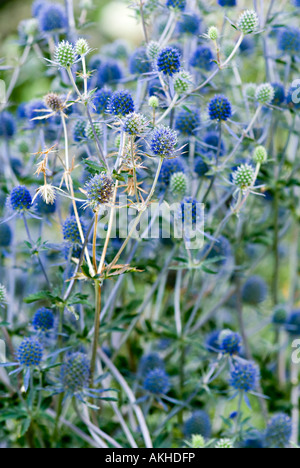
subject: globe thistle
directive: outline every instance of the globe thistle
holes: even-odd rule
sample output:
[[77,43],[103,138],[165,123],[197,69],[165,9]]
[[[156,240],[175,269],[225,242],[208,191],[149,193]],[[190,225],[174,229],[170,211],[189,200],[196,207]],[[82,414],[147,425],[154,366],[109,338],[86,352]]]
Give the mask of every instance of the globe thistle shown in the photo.
[[300,0],[293,0],[293,2],[292,2],[294,6],[299,7],[300,7]]
[[169,8],[174,9],[178,11],[183,11],[186,7],[186,0],[167,0],[166,5]]
[[265,435],[265,441],[267,448],[286,448],[289,444],[291,438],[292,432],[292,421],[290,417],[283,413],[279,413],[272,417],[272,418],[268,424]]
[[57,207],[56,204],[55,200],[53,200],[53,203],[46,203],[43,199],[42,195],[39,194],[39,196],[37,196],[35,204],[35,209],[39,214],[48,216],[55,213]]
[[144,134],[148,127],[148,122],[145,116],[144,115],[133,112],[133,113],[127,115],[123,121],[123,128],[124,132],[129,134],[130,135],[139,135]]
[[77,58],[76,52],[73,45],[67,41],[63,41],[58,44],[55,48],[55,53],[54,55],[55,61],[60,67],[64,68],[68,68],[72,67],[75,63]]
[[219,330],[214,330],[206,336],[205,341],[205,346],[206,350],[212,353],[217,353],[221,352],[220,343],[220,339],[219,341],[221,331]]
[[118,61],[112,59],[105,62],[101,63],[98,69],[97,77],[97,81],[96,83],[99,88],[100,88],[106,85],[117,83],[123,79],[123,72],[120,66]]
[[112,92],[109,88],[102,88],[95,93],[93,99],[93,106],[95,107],[95,111],[99,114],[103,114],[107,112],[109,103],[113,93]]
[[132,55],[130,56],[129,63],[129,70],[131,74],[135,74],[140,75],[148,73],[151,71],[151,64],[148,57],[147,52],[147,50],[143,47],[136,49]]
[[251,55],[255,50],[255,43],[253,38],[249,36],[245,36],[240,45],[240,49],[239,50],[241,54],[247,55]]
[[212,131],[208,131],[204,137],[203,142],[205,146],[204,145],[204,150],[207,155],[212,155],[217,156],[217,155],[219,151],[219,157],[223,157],[225,154],[226,150],[225,145],[222,138],[220,142],[220,137],[218,132]]
[[220,346],[221,351],[225,354],[233,355],[234,354],[239,354],[241,347],[242,340],[240,335],[237,333],[233,332],[230,330],[223,330],[220,334],[219,336]]
[[177,49],[176,49],[172,47],[166,47],[160,51],[157,60],[157,65],[158,71],[159,71],[166,75],[171,76],[172,76],[180,70],[180,55]]
[[216,95],[210,102],[208,108],[209,116],[211,120],[226,121],[231,118],[232,114],[232,109],[230,101],[224,96],[222,95]]
[[196,449],[205,448],[205,441],[203,437],[204,436],[198,435],[193,434],[192,437],[191,443],[189,443],[189,447],[193,449]]
[[193,81],[192,75],[188,72],[184,70],[181,70],[181,71],[177,73],[173,76],[173,80],[174,88],[175,92],[180,95],[186,93],[191,89]]
[[73,136],[73,140],[76,142],[80,142],[85,139],[86,139],[86,122],[83,120],[77,120],[74,125],[73,128],[72,132]]
[[133,99],[129,91],[125,90],[121,90],[123,91],[118,91],[114,92],[110,100],[109,106],[109,110],[111,114],[118,116],[125,116],[133,112],[134,112],[134,104]]
[[12,239],[12,232],[10,226],[6,223],[1,223],[0,226],[0,247],[9,247],[11,243]]
[[[76,218],[75,216],[69,216],[65,221],[62,228],[63,232],[63,236],[64,240],[72,244],[81,244],[81,238],[77,223]],[[85,237],[86,231],[86,226],[80,217],[80,220],[82,228]]]
[[39,331],[46,332],[50,330],[54,327],[54,316],[53,312],[49,309],[43,307],[39,309],[38,309],[33,318],[33,326],[36,331]]
[[258,86],[257,88],[255,97],[258,102],[263,105],[270,104],[273,100],[275,96],[275,92],[274,89],[270,83],[266,83]]
[[300,336],[300,310],[293,310],[286,319],[285,326],[286,331],[292,336],[297,337],[295,336]]
[[207,413],[203,410],[199,410],[194,412],[190,418],[185,422],[183,430],[184,434],[186,438],[190,438],[194,435],[200,435],[206,439],[210,438],[211,434],[211,426],[210,419]]
[[200,114],[197,108],[183,109],[180,109],[176,117],[175,123],[175,127],[177,131],[185,135],[192,135],[196,133],[200,125]]
[[268,154],[266,148],[263,146],[257,146],[255,150],[253,156],[253,161],[257,164],[262,164],[266,162],[268,158]]
[[173,158],[175,151],[175,147],[177,143],[177,133],[169,127],[167,127],[160,125],[154,129],[151,136],[151,140],[150,144],[152,152],[156,155],[162,158]]
[[170,387],[170,385],[169,378],[164,369],[159,368],[155,368],[155,369],[149,371],[144,380],[143,385],[144,390],[156,395],[165,394],[169,391]]
[[27,367],[34,367],[39,366],[42,360],[43,354],[43,348],[40,342],[35,338],[25,338],[17,350],[17,357],[18,361],[22,366]]
[[246,11],[242,13],[238,21],[237,26],[240,31],[244,34],[250,34],[256,31],[258,27],[259,23],[259,19],[257,13],[253,10],[246,10]]
[[229,439],[222,439],[218,441],[215,446],[216,449],[227,449],[225,448],[233,449],[234,447],[233,442]]
[[114,183],[112,179],[103,172],[94,176],[94,177],[89,180],[85,187],[87,197],[89,205],[94,209],[97,209],[100,205],[104,205],[110,202],[113,194],[114,188]]
[[75,244],[64,243],[63,245],[63,249],[62,249],[64,257],[65,260],[68,261],[73,258],[76,259],[80,259],[82,253],[82,249],[81,245]]
[[166,186],[166,187],[170,185],[171,177],[176,173],[185,172],[185,167],[182,160],[179,158],[175,158],[177,159],[165,159],[163,162],[160,173],[159,178],[159,182]]
[[138,368],[138,374],[142,377],[146,377],[149,373],[151,371],[158,368],[164,370],[165,366],[163,361],[157,353],[151,353],[144,355],[140,361]]
[[288,316],[286,308],[283,306],[277,306],[274,311],[272,317],[272,323],[275,325],[284,325],[287,321]]
[[267,299],[268,292],[268,288],[266,283],[262,277],[256,275],[249,278],[247,280],[243,286],[242,291],[242,298],[245,303],[252,305],[257,305],[263,302]]
[[248,362],[236,361],[235,362],[231,370],[229,383],[235,390],[248,392],[256,390],[258,384],[260,379],[260,374],[258,366],[254,363],[249,361]]
[[150,41],[147,47],[147,49],[146,51],[148,59],[152,61],[156,61],[160,51],[160,45],[158,42],[154,41]]
[[207,71],[211,70],[214,66],[215,65],[213,61],[215,60],[215,56],[210,47],[209,47],[205,45],[201,46],[198,46],[194,53],[193,54],[190,60],[190,65],[195,68],[203,69]]
[[153,107],[151,108],[156,109],[159,107],[159,99],[155,96],[151,96],[148,101],[149,107]]
[[265,442],[264,435],[258,431],[254,431],[247,439],[243,440],[241,444],[241,448],[250,449],[261,449],[265,448]]
[[170,184],[170,190],[173,196],[177,198],[181,199],[186,195],[188,187],[188,180],[186,175],[182,172],[176,172],[178,173],[174,173],[171,177]]
[[39,27],[38,19],[32,18],[31,19],[23,20],[19,23],[18,28],[18,32],[21,39],[25,41],[29,39],[27,38],[33,37],[37,34]]
[[0,285],[0,307],[4,307],[7,303],[7,292],[5,286],[4,287],[1,283]]
[[63,100],[60,96],[55,93],[48,93],[44,98],[45,103],[48,108],[54,112],[58,112],[63,109]]
[[209,172],[209,168],[201,156],[199,156],[195,158],[194,165],[194,171],[199,177],[203,177]]
[[43,100],[32,100],[32,101],[26,104],[26,110],[25,108],[26,116],[29,121],[29,128],[34,128],[39,126],[40,125],[45,125],[46,123],[46,119],[39,119],[35,120],[37,116],[38,117],[44,114],[45,112],[45,104]]
[[218,0],[218,4],[223,7],[235,7],[237,5],[237,1],[235,0]]
[[257,85],[253,83],[249,83],[245,85],[245,93],[247,97],[251,99],[255,99],[257,87]]
[[[85,130],[85,134],[87,139],[90,140],[95,140],[95,135],[96,134],[99,139],[101,136],[102,130],[101,123],[93,121],[93,127],[89,121],[87,124]],[[95,134],[93,133],[95,132]]]
[[298,55],[300,51],[300,29],[298,28],[288,27],[289,28],[284,28],[279,32],[278,37],[278,49],[284,53],[290,55]]
[[75,46],[75,51],[76,55],[81,56],[83,56],[89,53],[90,49],[89,45],[86,39],[82,38],[81,38],[77,40]]
[[59,30],[67,29],[68,21],[65,13],[65,9],[59,4],[53,4],[45,2],[44,6],[40,10],[38,15],[39,25],[40,31],[46,33],[53,32]]
[[90,367],[88,358],[84,353],[77,352],[68,356],[61,366],[60,380],[62,387],[67,394],[71,394],[73,395],[81,392],[88,387],[90,375]]
[[219,32],[217,28],[218,27],[212,26],[208,29],[207,36],[208,36],[210,40],[214,41],[218,41],[217,40],[219,36]]
[[255,181],[255,171],[251,165],[247,164],[242,164],[244,165],[239,166],[237,170],[233,173],[232,177],[233,179],[233,183],[242,190],[244,191],[252,187]]
[[25,186],[16,186],[11,192],[9,198],[9,204],[12,210],[21,213],[27,210],[29,210],[32,204],[32,198],[29,191],[28,190]]
[[15,135],[16,131],[16,123],[14,118],[12,114],[6,111],[0,113],[0,137],[4,137],[10,139]]
[[200,19],[198,15],[194,14],[183,14],[180,19],[178,23],[178,30],[180,34],[197,35],[199,34],[200,30],[201,19]]
[[285,102],[285,88],[283,84],[279,83],[273,83],[271,84],[274,90],[274,98],[272,102],[271,103],[272,105],[279,106]]

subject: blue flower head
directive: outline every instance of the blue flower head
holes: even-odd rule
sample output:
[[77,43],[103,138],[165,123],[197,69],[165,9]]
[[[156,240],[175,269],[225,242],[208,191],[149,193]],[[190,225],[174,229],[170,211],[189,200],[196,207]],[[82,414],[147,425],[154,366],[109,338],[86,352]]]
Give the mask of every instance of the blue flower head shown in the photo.
[[205,347],[207,350],[208,351],[212,353],[217,353],[221,352],[219,339],[221,331],[219,330],[214,330],[206,336],[205,343]]
[[32,13],[32,16],[36,18],[39,14],[41,10],[48,2],[45,1],[47,0],[35,0],[32,5],[31,9]]
[[[81,244],[81,239],[80,234],[75,216],[69,216],[65,221],[63,225],[63,236],[65,241],[70,243],[73,244]],[[84,235],[85,235],[87,230],[86,227],[85,223],[80,219]]]
[[248,362],[244,361],[235,361],[235,362],[231,370],[229,383],[235,390],[248,392],[253,391],[256,389],[260,379],[260,374],[258,366],[254,363],[249,361]]
[[265,434],[265,441],[267,448],[286,448],[290,441],[292,433],[292,421],[290,417],[283,413],[277,413],[269,422]]
[[190,60],[190,65],[195,68],[203,69],[208,71],[212,69],[214,67],[214,63],[215,57],[210,47],[204,45],[197,47]]
[[194,170],[196,174],[200,177],[204,177],[209,171],[209,167],[208,166],[205,162],[201,156],[199,156],[195,158],[194,165]]
[[45,5],[40,8],[38,16],[39,23],[39,27],[41,32],[47,33],[59,30],[67,29],[68,21],[65,12],[65,10],[62,5],[54,3],[55,4],[49,3],[45,3]]
[[16,124],[15,120],[13,116],[10,112],[5,111],[0,113],[0,137],[5,137],[9,139],[13,137],[16,132]]
[[95,109],[98,114],[103,114],[107,112],[108,106],[109,103],[113,93],[112,92],[109,88],[103,88],[99,90],[94,94],[93,103]]
[[97,174],[87,182],[85,188],[88,201],[92,208],[96,209],[100,205],[104,205],[108,203],[111,199],[114,189],[114,183],[112,179],[104,173],[99,173],[101,174]]
[[254,431],[256,432],[250,434],[247,439],[244,439],[241,444],[241,448],[250,449],[250,448],[257,449],[261,449],[265,447],[265,441],[264,434],[258,431]]
[[165,159],[163,162],[161,170],[159,177],[159,180],[163,185],[168,186],[170,185],[170,181],[173,174],[180,172],[185,172],[185,167],[181,159],[179,158],[175,158],[177,159]]
[[[204,137],[203,141],[205,145],[204,150],[206,154],[210,154],[211,153],[216,156],[218,152],[219,146],[219,136],[218,132],[210,131],[209,133],[208,131]],[[226,148],[224,143],[222,139],[220,143],[220,147],[219,156],[221,157],[225,155]]]
[[41,362],[43,355],[43,348],[40,342],[35,338],[25,338],[17,350],[17,358],[20,364],[25,367],[34,367],[38,366]]
[[198,131],[200,124],[200,115],[199,111],[195,108],[190,108],[189,110],[182,108],[178,113],[176,117],[175,123],[175,127],[177,131],[185,135],[193,135]]
[[277,106],[279,106],[284,103],[285,99],[285,88],[283,84],[279,83],[272,83],[272,86],[274,90],[275,94],[274,93],[274,98],[271,104]]
[[285,328],[288,333],[292,336],[300,336],[300,310],[293,310],[288,316],[285,324]]
[[278,46],[279,50],[286,54],[291,55],[298,55],[300,52],[300,29],[298,28],[288,27],[290,28],[285,28],[280,31],[278,35]]
[[198,15],[194,14],[183,14],[178,23],[178,29],[181,34],[197,35],[201,32],[200,31],[201,20]]
[[268,289],[267,285],[265,281],[262,277],[256,275],[249,278],[245,283],[242,289],[242,298],[245,303],[252,305],[256,305],[261,303],[265,301],[267,297],[268,293]]
[[41,100],[33,100],[26,105],[26,111],[25,109],[27,119],[29,120],[29,128],[33,128],[39,125],[44,125],[48,122],[47,121],[46,119],[36,120],[32,120],[43,115],[43,112],[39,112],[41,111],[45,111],[46,107],[45,103]]
[[208,260],[214,260],[213,265],[220,267],[224,266],[230,258],[232,254],[232,251],[230,243],[227,238],[224,237],[224,236],[220,236],[214,244],[212,248],[211,249],[211,244],[206,245],[203,250],[203,254],[204,254],[209,251],[209,253],[207,257]]
[[53,312],[49,309],[42,307],[43,308],[38,309],[33,318],[33,326],[36,331],[39,331],[46,332],[54,328],[54,316]]
[[151,353],[144,355],[141,359],[138,368],[138,374],[143,377],[146,377],[149,373],[151,371],[155,369],[160,369],[164,370],[165,366],[163,361],[157,353]]
[[152,152],[156,155],[162,158],[172,158],[174,155],[177,142],[177,133],[173,130],[171,128],[161,125],[156,127],[152,133],[151,140],[150,144]]
[[159,368],[155,368],[157,369],[150,370],[146,376],[143,383],[143,388],[147,391],[151,393],[156,395],[165,394],[167,393],[170,387],[170,385],[169,378],[164,369]]
[[199,410],[194,412],[190,418],[185,422],[183,430],[185,436],[188,440],[194,435],[200,435],[207,439],[211,437],[211,424],[210,419],[207,413],[203,410]]
[[167,0],[166,5],[168,8],[172,8],[177,10],[182,11],[186,8],[186,0]]
[[47,204],[40,195],[36,198],[34,207],[39,214],[47,216],[55,213],[56,209],[56,200],[51,204],[49,203]]
[[123,77],[123,73],[118,61],[111,59],[107,61],[102,63],[101,64],[98,69],[97,78],[97,85],[98,87],[102,87],[109,84],[118,83]]
[[16,186],[11,192],[9,198],[9,204],[12,210],[18,212],[23,212],[27,210],[29,210],[32,205],[32,199],[30,193],[26,187],[24,186]]
[[172,47],[167,47],[163,49],[162,49],[159,54],[157,60],[157,65],[158,71],[162,72],[163,74],[171,76],[178,72],[180,69],[181,64],[180,63],[180,55],[178,50]]
[[9,247],[11,243],[12,239],[12,232],[10,226],[6,223],[1,223],[0,226],[0,247]]
[[232,109],[230,101],[224,96],[222,95],[218,95],[213,98],[210,102],[208,108],[209,116],[211,120],[226,121],[232,116]]
[[241,348],[241,344],[242,340],[240,335],[237,333],[233,332],[229,330],[225,330],[220,333],[219,341],[220,339],[220,348],[224,354],[231,354],[229,355],[237,354],[240,352]]
[[130,57],[129,62],[129,70],[131,74],[135,74],[139,75],[149,73],[151,70],[151,64],[148,58],[146,50],[144,47],[143,47],[136,49]]
[[130,113],[134,112],[134,104],[133,99],[129,91],[125,90],[120,90],[122,91],[118,91],[114,92],[110,100],[109,106],[109,110],[111,114],[118,116],[125,116]]
[[86,123],[84,120],[78,119],[75,123],[73,127],[73,138],[74,142],[81,142],[81,141],[86,139]]
[[84,389],[88,388],[90,375],[90,367],[88,358],[85,354],[78,352],[69,355],[61,366],[60,381],[63,388],[66,393],[71,394],[81,393]]
[[223,7],[235,7],[237,5],[237,1],[235,0],[218,0],[218,4]]

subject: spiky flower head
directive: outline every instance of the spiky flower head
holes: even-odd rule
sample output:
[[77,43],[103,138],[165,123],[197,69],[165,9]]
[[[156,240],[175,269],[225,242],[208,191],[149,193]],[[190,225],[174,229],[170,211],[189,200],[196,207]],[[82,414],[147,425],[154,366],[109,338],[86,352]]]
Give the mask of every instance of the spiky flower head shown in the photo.
[[54,53],[55,61],[60,67],[65,68],[69,68],[73,66],[76,61],[77,57],[76,52],[73,45],[67,41],[63,41],[58,44],[55,49],[55,55]]
[[159,107],[159,99],[155,96],[151,96],[148,101],[149,107],[153,107],[151,108],[155,109]]
[[140,135],[146,132],[148,127],[148,121],[144,115],[133,112],[133,113],[127,115],[123,121],[123,128],[124,132],[129,134],[130,135]]
[[268,154],[266,148],[263,146],[257,146],[255,150],[253,156],[253,161],[258,164],[262,164],[266,162],[268,158]]
[[176,73],[173,77],[174,89],[177,94],[182,94],[186,93],[191,89],[193,81],[192,76],[190,73],[184,70],[179,71],[181,72]]
[[146,376],[143,383],[143,388],[149,392],[156,395],[165,394],[169,391],[170,387],[170,385],[169,378],[164,369],[159,368],[155,368],[157,369],[150,370],[148,374]]
[[[87,139],[90,140],[95,140],[95,135],[99,138],[101,137],[102,130],[101,125],[101,123],[93,121],[93,127],[89,121],[87,124],[85,130],[85,134]],[[95,133],[94,135],[94,131]]]
[[228,448],[230,449],[234,448],[233,443],[230,439],[221,439],[216,443],[215,448],[220,449],[224,449]]
[[152,136],[150,144],[152,152],[156,155],[162,158],[173,158],[175,151],[175,147],[177,143],[177,133],[169,127],[166,127],[162,125],[157,126],[152,133]]
[[176,117],[175,123],[175,127],[177,131],[185,135],[192,135],[196,133],[200,125],[200,114],[198,109],[192,107],[188,109],[184,108],[180,109]]
[[108,111],[108,106],[113,93],[112,93],[111,89],[107,88],[102,88],[95,93],[93,99],[93,104],[97,113],[102,114],[103,114]]
[[173,196],[179,199],[181,199],[186,195],[188,186],[188,180],[186,175],[182,172],[176,172],[178,173],[174,173],[171,177],[170,186],[170,190]]
[[165,366],[163,361],[159,355],[160,354],[154,353],[151,353],[144,355],[141,359],[139,363],[138,370],[138,374],[142,377],[146,377],[150,371],[158,368],[164,370]]
[[16,186],[11,192],[9,198],[9,204],[12,210],[19,212],[23,212],[30,209],[30,208],[32,204],[32,198],[29,191],[28,190],[25,186]]
[[78,119],[75,123],[73,127],[73,140],[76,142],[81,142],[81,141],[86,139],[86,123],[84,120]]
[[5,137],[9,139],[13,137],[16,132],[16,123],[15,119],[11,113],[6,111],[0,113],[0,137]]
[[87,197],[89,205],[94,209],[98,209],[99,205],[104,205],[110,202],[114,189],[114,183],[111,177],[107,176],[103,171],[102,173],[96,175],[88,181],[85,187]]
[[255,94],[256,99],[260,104],[264,105],[269,104],[273,101],[275,94],[275,92],[273,86],[269,83],[266,83],[259,85],[256,91],[256,96]]
[[261,276],[256,275],[249,277],[242,287],[242,298],[244,302],[251,305],[255,305],[259,304],[263,302],[267,299],[268,291],[268,287],[265,280]]
[[194,167],[194,171],[199,177],[203,177],[209,172],[209,168],[201,156],[197,156],[199,157],[195,158]]
[[[76,218],[75,216],[69,216],[65,221],[62,228],[64,240],[72,244],[81,244],[81,238]],[[86,226],[82,219],[80,219],[81,224],[83,231],[84,236],[86,232]]]
[[4,307],[7,303],[7,292],[5,286],[4,287],[1,283],[0,285],[0,307]]
[[151,72],[151,63],[148,58],[147,51],[144,47],[139,47],[141,48],[136,49],[130,57],[129,62],[129,69],[130,73],[140,75],[145,74]]
[[186,7],[186,0],[167,0],[166,5],[169,9],[170,8],[174,9],[178,11],[183,11]]
[[298,55],[300,52],[300,28],[289,27],[288,28],[284,28],[279,32],[278,37],[278,48],[284,53],[288,55]]
[[245,190],[253,186],[255,179],[255,171],[254,169],[251,165],[247,164],[242,164],[233,174],[232,179],[233,177],[233,183],[242,190]]
[[181,202],[180,213],[182,221],[187,229],[191,229],[189,228],[194,225],[201,222],[203,218],[203,205],[195,199],[191,197],[187,197]]
[[223,7],[235,7],[237,5],[237,1],[235,0],[218,0],[218,4]]
[[35,338],[25,338],[17,350],[17,358],[20,364],[25,367],[34,367],[38,366],[41,362],[43,355],[43,348],[40,342]]
[[275,308],[275,309],[272,316],[272,323],[276,325],[284,325],[287,321],[288,314],[286,308],[282,305],[280,305]]
[[147,55],[150,61],[156,61],[160,51],[160,45],[158,42],[154,41],[150,41],[147,47]]
[[283,413],[279,413],[274,416],[273,417],[268,424],[265,435],[265,440],[267,448],[286,448],[290,441],[292,433],[292,421],[290,417]]
[[208,30],[207,34],[210,40],[215,41],[217,40],[219,36],[219,32],[217,27],[213,26],[211,26]]
[[88,387],[90,375],[90,367],[88,358],[84,353],[77,352],[68,356],[65,362],[62,364],[60,376],[60,381],[62,386],[64,390],[67,394],[72,394],[81,393],[84,389]]
[[192,437],[191,443],[189,444],[190,448],[194,449],[198,449],[206,447],[205,446],[205,441],[203,437],[204,436],[193,434]]
[[231,354],[229,355],[237,354],[240,352],[241,348],[241,344],[242,340],[240,335],[237,333],[233,332],[230,330],[224,330],[220,333],[219,338],[220,348],[223,353],[226,354]]
[[159,178],[159,182],[166,186],[170,185],[171,178],[173,174],[181,172],[185,173],[185,167],[181,158],[175,158],[171,159],[165,159],[163,162],[160,173]]
[[157,58],[157,65],[158,71],[159,71],[166,75],[171,76],[172,76],[180,70],[180,54],[178,50],[172,47],[168,46],[161,50]]
[[54,112],[59,112],[63,107],[63,98],[55,93],[48,93],[44,98],[45,103],[48,108]]
[[271,104],[277,106],[279,106],[285,102],[286,95],[285,86],[281,83],[279,82],[271,83],[271,84],[274,90],[275,96],[274,94],[274,98]]
[[215,56],[210,47],[206,45],[202,45],[197,47],[192,56],[190,60],[190,65],[193,67],[206,70],[207,71],[211,70],[214,66],[214,62]]
[[24,20],[19,23],[18,30],[20,37],[26,39],[33,36],[38,32],[38,28],[39,24],[37,19],[35,18],[29,18],[31,19]]
[[[45,183],[44,185],[40,186],[37,190],[32,202],[33,203],[38,197],[42,199],[43,202],[47,205],[54,205],[55,203],[56,195],[55,190],[52,184]],[[54,210],[50,210],[51,213]]]
[[243,361],[235,361],[235,362],[231,370],[229,384],[236,390],[241,390],[247,392],[252,391],[256,389],[260,379],[260,374],[258,366],[253,362],[247,361],[249,362]]
[[292,336],[297,337],[295,336],[300,336],[300,310],[296,309],[297,310],[292,310],[286,319],[285,325],[285,329],[289,335],[290,334]]
[[39,331],[46,332],[50,330],[54,327],[54,316],[53,312],[49,309],[43,307],[39,309],[38,309],[33,318],[33,326],[36,331]]
[[210,102],[208,108],[209,116],[211,120],[226,121],[231,117],[232,113],[232,109],[230,101],[224,96],[222,95],[216,95]]
[[241,15],[238,21],[237,26],[240,31],[244,34],[250,34],[256,31],[258,27],[259,23],[259,19],[257,14],[256,11],[252,10],[245,10]]
[[40,31],[44,33],[51,33],[54,31],[62,30],[67,28],[68,22],[64,7],[62,5],[55,3],[44,2],[44,4],[41,8],[39,12],[38,16]]
[[249,83],[245,85],[245,92],[247,97],[251,99],[254,99],[256,94],[257,86],[255,83]]
[[190,418],[185,422],[183,430],[185,437],[189,438],[195,435],[200,435],[206,439],[211,436],[211,424],[210,419],[207,413],[203,410],[199,410],[194,412]]
[[89,53],[90,49],[89,45],[86,39],[82,38],[79,38],[76,43],[75,46],[75,51],[76,55],[81,56],[83,56]]
[[125,116],[133,112],[134,112],[134,104],[133,99],[129,91],[125,90],[120,90],[122,91],[118,91],[114,92],[110,100],[109,106],[109,110],[111,114],[118,116]]

